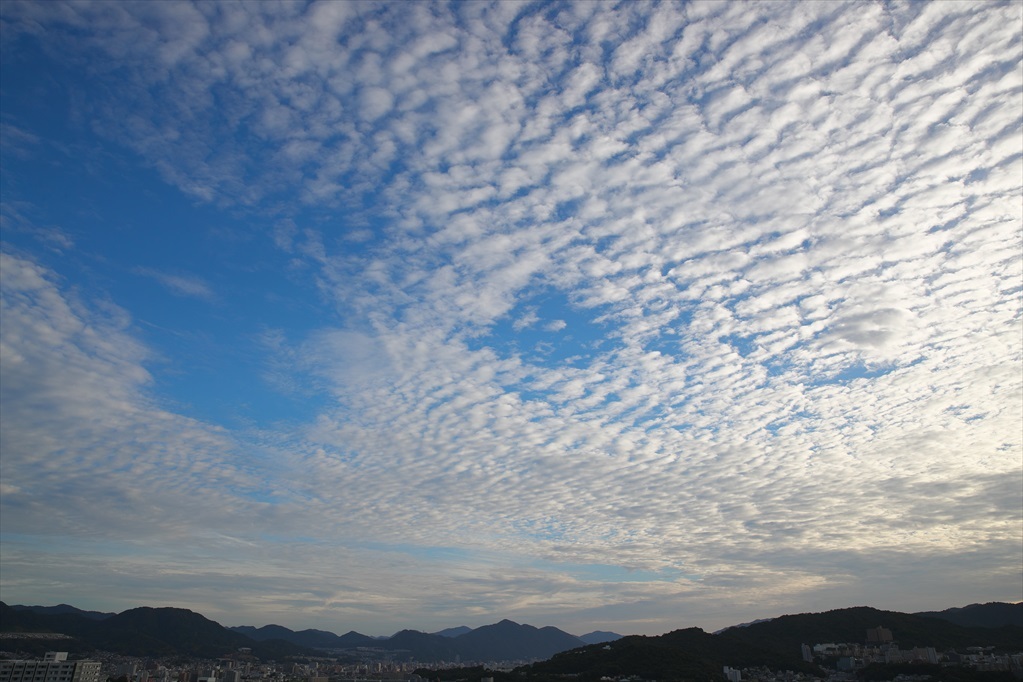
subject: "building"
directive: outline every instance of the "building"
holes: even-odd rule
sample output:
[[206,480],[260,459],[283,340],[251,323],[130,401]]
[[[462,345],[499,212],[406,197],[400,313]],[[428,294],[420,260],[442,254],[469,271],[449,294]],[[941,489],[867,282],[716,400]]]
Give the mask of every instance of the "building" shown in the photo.
[[8,660],[0,661],[0,682],[100,682],[100,663],[96,661],[68,661],[68,652],[47,652],[42,660]]
[[879,627],[866,630],[867,643],[888,643],[893,641],[892,631],[888,629],[880,626]]
[[122,677],[126,678],[128,680],[133,680],[138,670],[137,664],[133,663],[127,663],[118,666],[114,669],[113,676],[116,679]]

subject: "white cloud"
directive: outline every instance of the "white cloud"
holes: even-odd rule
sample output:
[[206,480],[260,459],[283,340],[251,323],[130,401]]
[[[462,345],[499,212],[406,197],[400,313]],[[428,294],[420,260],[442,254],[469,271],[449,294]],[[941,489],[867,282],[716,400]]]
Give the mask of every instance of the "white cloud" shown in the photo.
[[[297,603],[324,614],[457,612],[483,600],[497,616],[623,607],[622,622],[639,623],[630,603],[711,604],[724,593],[780,605],[833,592],[865,601],[871,584],[848,567],[851,560],[882,571],[923,555],[934,561],[934,586],[960,585],[959,553],[975,551],[999,599],[1018,587],[1018,497],[999,489],[999,478],[1017,474],[1020,456],[1019,119],[1005,100],[1020,91],[1019,7],[942,3],[896,7],[811,4],[572,4],[556,14],[518,5],[313,5],[146,8],[87,4],[12,8],[12,30],[90,29],[61,49],[123,65],[129,74],[108,100],[91,103],[100,133],[130,147],[187,194],[241,207],[296,195],[314,216],[344,214],[349,234],[294,211],[273,227],[278,245],[313,270],[344,321],[326,312],[322,330],[281,352],[328,387],[332,401],[289,433],[259,433],[287,482],[263,509],[275,534],[300,525],[332,552],[356,542],[343,589],[308,588],[282,577],[293,564],[268,560],[267,612]],[[202,470],[219,482],[242,470],[232,437],[160,411],[146,394],[145,353],[123,329],[111,335],[136,353],[122,362],[85,334],[90,318],[70,308],[50,276],[28,263],[12,260],[4,365],[16,393],[57,381],[61,349],[79,359],[65,378],[75,391],[45,393],[49,423],[33,408],[10,437],[17,453],[46,452],[57,462],[84,457],[38,439],[91,423],[88,395],[121,396],[77,442],[95,471],[154,472],[199,443],[165,490],[190,490]],[[695,577],[622,584],[573,575],[580,563],[680,572]],[[505,322],[515,332],[557,332],[542,361],[493,331]],[[144,271],[178,294],[213,298],[205,278]],[[127,465],[128,432],[148,433],[143,464]],[[258,536],[230,515],[212,527],[246,543]],[[304,567],[307,586],[336,578],[326,559]],[[933,513],[935,488],[955,491],[955,513]],[[270,499],[262,462],[243,483]],[[390,602],[372,577],[380,571],[403,587]],[[561,311],[540,310],[536,299],[551,291],[569,302]],[[417,556],[429,546],[458,550],[457,560]],[[465,597],[441,604],[422,595],[450,593],[456,578]],[[110,460],[89,460],[111,432]],[[402,569],[421,559],[428,569],[410,580]],[[27,329],[52,340],[32,349]],[[669,629],[663,612],[649,631]],[[195,519],[174,517],[188,535]]]
[[[215,496],[238,494],[254,484],[224,457],[231,449],[230,439],[218,430],[163,411],[149,397],[152,378],[142,365],[149,353],[131,336],[123,310],[92,309],[67,297],[58,289],[52,273],[25,259],[4,252],[2,264],[3,290],[2,373],[4,480],[18,492],[5,495],[3,521],[6,532],[60,537],[71,536],[122,542],[128,537],[157,544],[191,532],[188,528],[221,515],[223,501]],[[182,506],[182,495],[193,501]]]

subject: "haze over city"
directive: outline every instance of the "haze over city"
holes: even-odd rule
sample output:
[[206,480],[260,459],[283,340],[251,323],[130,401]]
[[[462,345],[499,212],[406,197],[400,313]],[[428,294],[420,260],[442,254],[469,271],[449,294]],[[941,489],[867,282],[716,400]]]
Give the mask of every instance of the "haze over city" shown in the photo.
[[227,625],[268,625],[381,634],[513,621],[568,630],[652,634],[695,625],[710,630],[758,618],[860,605],[911,612],[1023,598],[1023,6],[1018,2],[380,2],[4,2],[0,4],[2,262],[0,485],[0,599],[9,604],[59,604],[112,612],[143,605],[190,608]]

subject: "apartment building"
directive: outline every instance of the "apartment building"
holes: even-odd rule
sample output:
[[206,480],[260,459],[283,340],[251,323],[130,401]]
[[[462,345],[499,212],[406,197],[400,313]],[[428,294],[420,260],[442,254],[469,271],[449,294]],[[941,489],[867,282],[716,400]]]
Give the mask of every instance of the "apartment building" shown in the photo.
[[0,682],[100,682],[100,663],[96,661],[69,661],[67,652],[47,652],[42,660],[0,660]]

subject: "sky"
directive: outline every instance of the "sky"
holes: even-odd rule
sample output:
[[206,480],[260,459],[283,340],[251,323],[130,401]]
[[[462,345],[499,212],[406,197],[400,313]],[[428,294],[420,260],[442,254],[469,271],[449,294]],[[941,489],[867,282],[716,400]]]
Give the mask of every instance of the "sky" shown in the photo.
[[2,262],[0,502],[0,599],[116,612],[142,605],[191,608],[225,625],[279,625],[378,635],[511,620],[580,634],[597,629],[651,635],[696,625],[708,631],[757,618],[862,605],[909,612],[1023,598],[1023,7],[1019,2],[213,2],[4,2],[0,5]]

